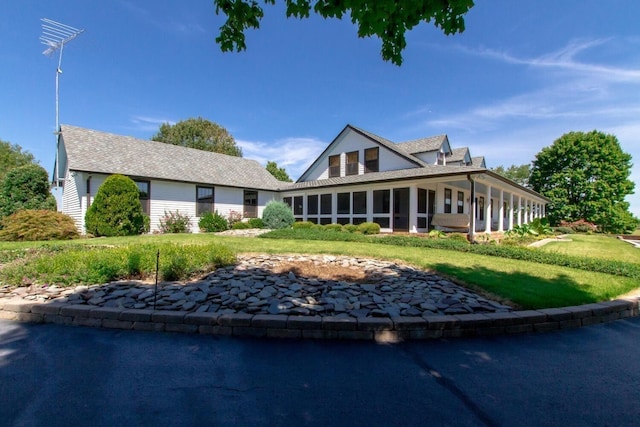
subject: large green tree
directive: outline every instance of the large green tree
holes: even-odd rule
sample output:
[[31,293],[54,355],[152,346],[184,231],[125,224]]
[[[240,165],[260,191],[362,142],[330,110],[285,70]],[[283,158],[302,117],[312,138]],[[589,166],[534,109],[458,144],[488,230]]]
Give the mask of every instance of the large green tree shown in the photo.
[[[341,18],[349,13],[352,22],[358,26],[358,36],[362,38],[376,36],[382,40],[381,58],[397,65],[402,64],[402,52],[406,45],[405,33],[422,22],[432,23],[448,35],[461,32],[465,29],[464,16],[474,5],[473,0],[286,0],[286,17],[308,18],[311,12],[315,13],[325,18]],[[225,23],[220,28],[220,33],[216,40],[222,51],[246,50],[244,31],[250,28],[257,29],[265,13],[257,0],[214,0],[217,14],[223,13],[227,18]],[[264,4],[275,5],[275,0],[264,0]]]
[[0,140],[0,180],[4,177],[9,170],[29,164],[35,164],[36,162],[34,156],[27,151],[23,151],[19,145]]
[[51,193],[47,170],[36,164],[28,164],[10,170],[0,181],[0,219],[19,211],[27,209],[32,210],[56,210],[56,202],[54,197]]
[[266,166],[266,170],[271,173],[274,177],[280,181],[288,182],[292,182],[292,180],[289,176],[284,168],[278,167],[277,163],[273,161],[268,161]]
[[625,200],[626,195],[633,194],[634,184],[629,178],[631,170],[631,155],[623,152],[615,136],[594,130],[590,132],[571,132],[563,135],[550,146],[542,149],[536,156],[532,166],[530,181],[532,188],[551,199],[547,212],[550,222],[555,226],[561,221],[574,221],[582,219],[597,224],[602,231],[616,233],[635,228],[637,221],[629,211],[629,204]]
[[491,169],[492,171],[517,183],[523,186],[527,187],[529,184],[530,168],[530,164],[525,164],[521,165],[512,165],[507,168],[500,166]]
[[185,120],[172,125],[166,123],[161,125],[158,133],[153,136],[151,140],[207,151],[216,152],[233,156],[242,157],[242,150],[236,143],[232,135],[224,128],[217,124],[205,119],[199,117]]

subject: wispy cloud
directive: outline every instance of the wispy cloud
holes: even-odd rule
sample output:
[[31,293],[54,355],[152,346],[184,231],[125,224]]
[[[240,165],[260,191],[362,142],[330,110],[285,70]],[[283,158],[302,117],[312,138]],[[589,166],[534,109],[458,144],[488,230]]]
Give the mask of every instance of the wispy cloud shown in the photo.
[[303,173],[310,164],[326,147],[328,142],[322,141],[318,139],[305,137],[289,137],[272,142],[256,141],[237,140],[238,145],[242,148],[244,157],[250,158],[258,161],[265,166],[268,161],[275,161],[279,167],[283,167],[291,178],[295,180]]
[[169,123],[171,125],[175,125],[176,121],[166,118],[153,117],[145,116],[132,116],[130,120],[135,130],[149,132],[157,132],[160,126],[165,123]]
[[149,10],[142,7],[137,3],[130,1],[122,0],[120,3],[135,16],[144,21],[164,31],[187,36],[200,34],[204,34],[208,31],[203,26],[195,22],[195,18],[183,17],[178,21],[175,16],[172,20],[164,21],[156,18]]

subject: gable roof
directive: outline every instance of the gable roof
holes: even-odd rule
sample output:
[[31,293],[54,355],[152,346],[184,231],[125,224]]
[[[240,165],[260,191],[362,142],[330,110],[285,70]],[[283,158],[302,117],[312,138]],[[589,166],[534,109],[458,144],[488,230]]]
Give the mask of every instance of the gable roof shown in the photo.
[[468,147],[464,147],[462,148],[458,148],[452,149],[451,153],[447,158],[447,162],[464,162],[466,157],[467,157],[471,160]]
[[486,165],[484,156],[481,156],[477,157],[472,157],[472,166],[475,167],[479,167],[486,168]]
[[340,137],[347,131],[353,131],[395,153],[418,166],[428,166],[423,161],[398,148],[398,145],[386,139],[372,133],[349,124],[347,124],[343,129],[304,172],[300,176],[296,182],[300,182],[306,175],[324,156],[337,142]]
[[447,139],[447,135],[437,135],[439,136],[426,137],[399,143],[395,144],[397,148],[409,154],[415,154],[428,152],[432,151],[436,151],[440,149]]
[[61,141],[67,156],[67,166],[69,170],[109,174],[121,174],[129,176],[245,188],[268,190],[274,191],[286,186],[275,178],[257,161],[228,155],[193,149],[155,141],[145,140],[67,125],[61,125]]

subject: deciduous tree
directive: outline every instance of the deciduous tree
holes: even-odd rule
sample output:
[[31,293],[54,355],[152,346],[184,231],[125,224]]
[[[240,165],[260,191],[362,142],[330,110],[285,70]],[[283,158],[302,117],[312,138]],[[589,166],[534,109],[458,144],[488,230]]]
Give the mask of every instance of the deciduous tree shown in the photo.
[[625,200],[626,195],[633,194],[634,183],[629,180],[631,169],[631,155],[623,152],[615,136],[594,130],[590,132],[571,132],[563,135],[550,146],[543,149],[537,154],[532,166],[530,181],[532,188],[551,199],[547,212],[552,225],[556,225],[562,220],[571,222],[582,219],[597,224],[602,231],[616,233],[635,228],[637,221],[629,211],[629,204]]
[[284,168],[279,168],[276,162],[270,161],[268,161],[266,166],[266,170],[271,173],[274,177],[280,181],[288,182],[292,182],[292,180],[287,173]]
[[174,125],[167,123],[161,125],[158,133],[153,136],[152,140],[201,150],[242,157],[242,150],[237,145],[232,135],[224,128],[217,124],[205,119],[199,117],[197,118],[192,118],[179,122]]
[[27,151],[23,151],[19,145],[0,140],[0,180],[4,177],[9,170],[29,164],[36,163],[34,156]]
[[491,169],[494,172],[519,184],[526,187],[529,185],[530,168],[530,164],[525,164],[521,165],[512,165],[505,169],[502,165]]
[[10,215],[21,210],[29,209],[44,210],[56,210],[56,202],[54,197],[50,191],[50,187],[47,170],[36,164],[28,164],[10,170],[0,182],[0,219]]
[[[422,22],[432,23],[448,35],[464,31],[465,25],[463,16],[474,6],[473,0],[301,0],[286,0],[286,17],[308,18],[311,12],[315,13],[325,18],[333,18],[342,19],[344,15],[349,14],[352,22],[358,26],[358,36],[362,38],[376,36],[382,40],[381,54],[383,59],[399,66],[402,62],[402,52],[406,45],[405,33]],[[257,0],[213,0],[216,7],[216,13],[226,15],[226,21],[220,29],[220,33],[216,40],[222,51],[240,51],[246,49],[244,32],[249,28],[258,29],[265,12]],[[265,4],[275,5],[275,0],[264,0]]]

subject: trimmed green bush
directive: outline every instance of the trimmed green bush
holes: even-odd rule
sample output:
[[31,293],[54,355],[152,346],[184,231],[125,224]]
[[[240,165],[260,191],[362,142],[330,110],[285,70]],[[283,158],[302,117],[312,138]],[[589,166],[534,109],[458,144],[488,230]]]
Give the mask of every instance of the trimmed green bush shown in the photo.
[[573,229],[569,227],[561,226],[554,228],[554,232],[558,234],[573,234],[575,233]]
[[0,220],[3,218],[21,210],[56,210],[56,202],[54,197],[50,192],[50,187],[48,175],[45,169],[36,164],[29,164],[10,170],[0,182]]
[[295,229],[306,229],[313,228],[314,224],[312,222],[308,221],[297,221],[293,223],[292,227]]
[[208,212],[203,215],[200,219],[198,224],[201,231],[206,232],[219,232],[224,231],[228,229],[228,222],[226,218],[219,214],[217,210],[214,213]]
[[262,218],[266,228],[273,229],[282,229],[291,227],[295,220],[291,209],[285,202],[270,201],[265,207]]
[[330,231],[335,231],[342,232],[343,230],[343,225],[335,223],[331,223],[333,224],[328,224],[324,225],[324,229]]
[[264,228],[264,223],[262,219],[260,218],[250,218],[248,221],[250,228],[255,228],[260,229]]
[[251,228],[249,224],[245,222],[237,222],[233,224],[231,228],[234,230],[240,230],[247,229]]
[[127,177],[118,174],[109,176],[99,188],[94,200],[87,212],[85,218],[86,232],[96,236],[124,236],[141,234],[144,230],[144,216],[139,198],[139,190],[134,181]]
[[351,233],[356,233],[354,232],[358,231],[358,226],[353,224],[345,224],[342,229],[343,231]]
[[79,234],[73,219],[67,215],[59,212],[48,210],[21,210],[3,219],[0,231],[0,240],[9,241],[30,241],[53,240],[65,240],[77,238]]
[[380,225],[376,223],[370,222],[365,222],[358,225],[358,231],[363,234],[368,235],[380,234]]
[[161,233],[191,233],[191,219],[188,215],[180,213],[179,211],[174,212],[170,211],[169,212],[165,211],[163,216],[160,220],[160,229]]
[[452,233],[448,235],[448,239],[450,240],[463,242],[468,243],[468,238],[466,234],[458,233]]

